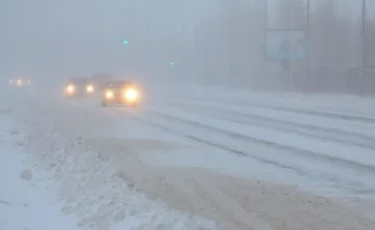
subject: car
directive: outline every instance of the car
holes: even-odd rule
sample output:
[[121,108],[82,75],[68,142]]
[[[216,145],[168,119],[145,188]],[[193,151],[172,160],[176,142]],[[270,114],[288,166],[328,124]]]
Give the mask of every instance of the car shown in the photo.
[[89,96],[95,93],[95,88],[90,79],[81,77],[82,78],[71,78],[67,83],[64,88],[64,94],[69,97],[80,97]]
[[91,76],[92,83],[94,84],[97,90],[103,90],[105,87],[106,82],[113,80],[114,80],[111,74],[103,72],[104,73],[96,73]]
[[113,81],[110,81],[106,83],[103,91],[102,92],[102,101],[101,106],[106,107],[110,105],[119,105],[130,106],[135,107],[139,105],[141,100],[141,93],[139,87],[135,84],[129,81],[121,80],[117,80]]
[[31,84],[31,80],[30,79],[20,78],[15,78],[17,79],[13,79],[9,80],[9,84],[12,85],[19,87],[21,87],[26,86]]

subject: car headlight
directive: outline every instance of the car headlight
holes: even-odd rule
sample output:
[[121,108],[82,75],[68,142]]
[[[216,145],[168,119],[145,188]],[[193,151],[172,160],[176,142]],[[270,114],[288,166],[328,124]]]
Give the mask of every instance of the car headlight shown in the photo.
[[111,91],[106,91],[105,96],[107,99],[112,99],[114,97],[114,93]]
[[93,85],[89,85],[86,87],[86,91],[90,93],[94,91],[94,89]]
[[138,91],[136,89],[130,88],[128,89],[126,89],[125,94],[125,98],[128,100],[133,101],[137,99],[138,97]]
[[73,93],[75,91],[75,87],[72,85],[68,85],[66,89],[67,92],[69,93]]

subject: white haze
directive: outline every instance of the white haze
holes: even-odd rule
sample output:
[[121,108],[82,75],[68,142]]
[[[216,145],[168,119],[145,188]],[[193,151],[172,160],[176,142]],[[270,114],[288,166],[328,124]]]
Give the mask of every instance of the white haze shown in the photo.
[[[177,0],[110,0],[104,1],[78,0],[0,0],[0,75],[5,79],[17,75],[25,75],[37,78],[62,79],[72,76],[87,76],[95,72],[108,72],[116,74],[130,74],[139,76],[143,79],[181,81],[195,82],[201,84],[220,84],[265,89],[289,89],[289,75],[280,70],[278,63],[264,61],[264,0],[191,0],[187,1]],[[323,54],[317,49],[311,53],[311,76],[315,76],[319,70],[329,67],[340,73],[359,66],[360,56],[360,28],[359,24],[361,5],[360,0],[336,0],[334,6],[340,15],[348,19],[344,24],[355,24],[351,31],[352,37],[345,40],[339,48],[340,58],[330,54],[337,53],[335,49],[328,51],[329,55]],[[268,26],[280,28],[280,7],[287,5],[292,0],[269,0],[269,8]],[[312,20],[319,20],[317,9],[328,0],[312,0]],[[319,38],[327,39],[328,35],[320,31],[310,35],[319,46]],[[295,18],[295,22],[286,23],[284,27],[300,27],[305,22],[300,18]],[[303,72],[303,64],[295,64],[292,71],[294,76],[300,76]],[[369,19],[375,14],[369,9],[375,9],[375,2],[368,0]],[[303,91],[306,84],[296,80],[294,89]],[[375,55],[368,58],[368,66],[375,66]],[[326,56],[329,61],[324,61],[325,65],[320,64],[314,59],[321,60],[320,56]],[[311,26],[313,30],[324,26],[316,23]],[[327,91],[346,91],[338,88],[333,87]],[[337,34],[334,43],[344,37]],[[369,43],[369,51],[374,51],[373,45]],[[121,44],[124,39],[128,40],[128,45]],[[313,83],[316,88],[321,89],[321,85]],[[368,41],[373,41],[375,37],[369,36]],[[348,31],[343,30],[341,35],[345,35]],[[298,16],[303,17],[303,13]]]

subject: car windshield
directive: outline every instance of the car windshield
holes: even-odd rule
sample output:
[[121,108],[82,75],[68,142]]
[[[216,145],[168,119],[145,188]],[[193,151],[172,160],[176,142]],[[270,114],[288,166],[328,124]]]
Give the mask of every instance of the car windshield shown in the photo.
[[113,82],[109,82],[106,84],[108,88],[120,88],[125,86],[130,83],[126,81],[111,81]]
[[79,85],[83,85],[89,83],[89,79],[83,78],[72,78],[70,81],[71,83]]

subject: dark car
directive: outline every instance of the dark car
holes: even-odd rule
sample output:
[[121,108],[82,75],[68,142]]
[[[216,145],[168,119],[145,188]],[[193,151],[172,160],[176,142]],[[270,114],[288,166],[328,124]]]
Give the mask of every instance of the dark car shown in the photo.
[[94,86],[89,78],[71,78],[67,83],[64,89],[64,91],[65,95],[70,97],[87,96],[93,94],[95,90]]
[[120,80],[116,80],[118,81],[110,81],[106,83],[102,94],[102,106],[115,105],[137,106],[140,102],[141,97],[139,88],[133,83],[128,81]]
[[104,89],[106,82],[113,80],[114,80],[111,74],[107,73],[96,73],[91,76],[91,78],[92,82],[95,86],[97,90],[102,91]]

